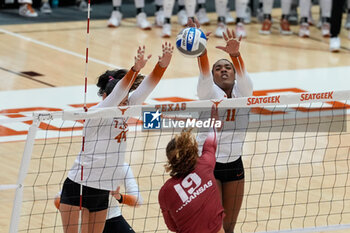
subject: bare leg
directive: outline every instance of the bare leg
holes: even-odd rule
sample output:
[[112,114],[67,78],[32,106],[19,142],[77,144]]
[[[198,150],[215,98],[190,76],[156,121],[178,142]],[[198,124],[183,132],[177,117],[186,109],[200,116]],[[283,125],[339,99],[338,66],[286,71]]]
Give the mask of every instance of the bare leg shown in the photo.
[[221,203],[223,201],[222,196],[222,185],[221,181],[216,179],[216,182],[218,187],[219,193],[220,191]]
[[89,217],[89,233],[102,233],[105,225],[106,217],[107,213],[107,209],[105,210],[104,210],[96,212],[90,212]]
[[59,211],[60,210],[63,228],[63,229],[65,233],[78,233],[79,219],[79,213],[80,209],[78,206],[74,206],[61,203]]
[[223,221],[223,225],[225,232],[226,233],[233,233],[237,220],[239,214],[243,199],[244,191],[244,179],[241,180],[228,182],[222,184],[222,195],[223,205],[225,212],[225,216]]
[[222,226],[221,229],[216,233],[225,233],[224,229],[223,228]]

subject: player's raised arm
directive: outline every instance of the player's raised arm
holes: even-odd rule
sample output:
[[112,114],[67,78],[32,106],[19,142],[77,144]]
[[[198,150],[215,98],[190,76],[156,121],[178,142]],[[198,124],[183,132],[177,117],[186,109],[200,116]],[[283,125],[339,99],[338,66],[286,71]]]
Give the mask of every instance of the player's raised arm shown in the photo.
[[[216,159],[215,155],[217,147],[217,140],[216,133],[217,129],[215,128],[214,128],[210,130],[205,141],[203,145],[202,154],[202,158],[207,160],[210,165],[214,171],[216,160]],[[217,108],[214,103],[211,109],[211,118],[216,120],[220,120],[219,117],[218,108]]]
[[[203,53],[196,59],[198,59],[198,63],[199,69],[201,73],[201,76],[210,78],[210,70],[208,58],[207,54],[207,50],[205,49]],[[194,21],[190,18],[188,18],[188,24],[187,22],[188,27],[191,27],[200,28],[200,25],[197,19],[194,19]],[[208,37],[210,34],[211,33],[207,33],[206,36]]]
[[236,72],[236,80],[238,85],[237,87],[242,95],[245,96],[251,96],[253,91],[253,87],[252,82],[245,68],[243,60],[239,50],[242,37],[236,38],[234,30],[230,31],[227,27],[227,29],[226,33],[223,33],[224,41],[225,39],[226,45],[224,46],[217,46],[215,47],[229,54]]
[[[128,94],[130,89],[136,78],[139,72],[146,64],[149,59],[150,59],[151,55],[145,56],[145,46],[139,46],[138,51],[137,49],[137,54],[134,59],[135,61],[133,66],[121,80],[117,80],[112,76],[107,77],[107,80],[103,80],[105,83],[105,85],[101,85],[100,89],[104,87],[102,91],[103,100],[96,107],[115,107],[120,105],[120,104],[125,98]],[[100,83],[101,76],[98,83]],[[112,91],[109,93],[110,88]]]
[[[207,54],[207,50],[205,49],[203,53],[197,58],[198,62],[198,65],[200,73],[198,82],[197,87],[197,92],[199,99],[208,99],[212,98],[215,93],[214,87],[214,83],[210,69],[209,64],[208,56]],[[199,23],[195,18],[194,22],[191,18],[189,18],[187,23],[188,27],[192,27],[201,28]],[[206,33],[206,37],[210,36],[210,32]]]
[[165,42],[162,46],[162,54],[163,55],[159,56],[159,59],[152,72],[142,81],[140,85],[132,94],[129,99],[129,104],[131,105],[135,105],[142,104],[148,96],[153,90],[159,82],[163,75],[171,60],[174,48],[172,44],[167,42]]

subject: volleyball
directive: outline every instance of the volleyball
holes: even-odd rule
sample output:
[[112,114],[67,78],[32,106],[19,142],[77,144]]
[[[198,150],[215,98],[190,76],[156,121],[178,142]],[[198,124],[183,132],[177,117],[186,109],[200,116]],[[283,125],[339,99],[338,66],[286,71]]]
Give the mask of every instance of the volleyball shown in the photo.
[[179,50],[181,54],[187,57],[192,57],[192,58],[200,56],[202,54],[206,47],[207,38],[203,31],[197,28],[191,27],[190,28],[186,28],[184,29],[177,35],[176,40],[176,46],[178,50]]

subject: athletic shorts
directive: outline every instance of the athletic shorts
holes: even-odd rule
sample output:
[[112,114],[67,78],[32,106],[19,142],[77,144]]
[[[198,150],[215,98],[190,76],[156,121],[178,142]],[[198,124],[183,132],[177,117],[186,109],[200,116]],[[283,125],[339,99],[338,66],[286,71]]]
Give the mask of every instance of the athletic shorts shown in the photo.
[[228,163],[222,163],[216,162],[214,173],[215,178],[223,183],[227,182],[240,180],[244,179],[244,169],[241,157],[235,161]]
[[116,217],[106,220],[106,221],[103,233],[136,233],[123,217],[121,214],[120,216]]
[[[108,209],[109,194],[110,192],[106,190],[97,189],[85,186],[83,186],[82,199],[82,207],[86,208],[91,212],[96,212]],[[64,182],[62,190],[60,203],[66,204],[74,206],[80,206],[80,184],[74,182],[68,178]]]

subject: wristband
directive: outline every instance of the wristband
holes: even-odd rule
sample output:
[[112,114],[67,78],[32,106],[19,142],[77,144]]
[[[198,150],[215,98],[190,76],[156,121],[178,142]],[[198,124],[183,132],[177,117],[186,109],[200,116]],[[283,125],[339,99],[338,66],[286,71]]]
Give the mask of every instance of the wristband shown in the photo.
[[123,202],[123,196],[124,195],[120,194],[120,199],[117,199],[118,202],[121,203]]
[[235,58],[240,56],[240,52],[236,53],[238,54],[232,55],[230,54],[231,57],[235,57]]

